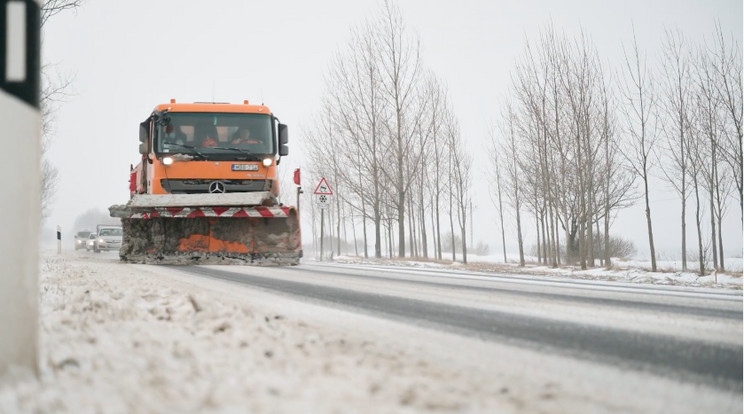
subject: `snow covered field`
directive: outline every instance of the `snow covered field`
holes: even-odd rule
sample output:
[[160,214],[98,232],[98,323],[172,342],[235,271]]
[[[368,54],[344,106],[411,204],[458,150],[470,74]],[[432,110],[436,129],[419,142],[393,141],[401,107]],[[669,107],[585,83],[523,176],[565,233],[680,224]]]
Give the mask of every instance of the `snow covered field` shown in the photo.
[[584,279],[632,283],[737,289],[742,290],[742,258],[726,258],[727,272],[717,273],[712,272],[702,277],[694,272],[695,262],[688,262],[688,271],[683,273],[680,261],[657,261],[658,272],[650,272],[650,262],[638,261],[625,261],[616,258],[612,260],[613,268],[608,270],[601,267],[585,270],[575,267],[563,266],[555,269],[549,266],[535,264],[537,258],[526,258],[534,263],[521,268],[517,265],[519,256],[507,255],[508,262],[504,263],[503,256],[494,255],[486,256],[468,255],[469,264],[465,265],[447,260],[443,262],[389,259],[373,260],[350,256],[338,256],[333,260],[343,263],[383,263],[408,266],[445,268],[452,267],[477,271],[504,273],[514,273],[553,276],[557,278]]
[[[566,362],[501,345],[429,330],[277,297],[262,291],[215,280],[198,280],[166,267],[120,264],[115,252],[101,254],[68,252],[60,256],[47,251],[41,258],[40,297],[40,377],[18,369],[0,379],[0,413],[281,413],[532,412],[728,412],[740,410],[741,399],[660,378],[640,382],[636,374],[600,366],[584,367],[581,361]],[[672,273],[659,277],[623,269],[602,277],[649,283],[698,284],[715,287],[741,289],[741,277],[719,275],[719,283]],[[556,277],[596,277],[582,272],[532,267],[526,271],[557,272]],[[577,378],[565,377],[571,371],[591,373]],[[440,264],[408,262],[416,266],[445,266]]]

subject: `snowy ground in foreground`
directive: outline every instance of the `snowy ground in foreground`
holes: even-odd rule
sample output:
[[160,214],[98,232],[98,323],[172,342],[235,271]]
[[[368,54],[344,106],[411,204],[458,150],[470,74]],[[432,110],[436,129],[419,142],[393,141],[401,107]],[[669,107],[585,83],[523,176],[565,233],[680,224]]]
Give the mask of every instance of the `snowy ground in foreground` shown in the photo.
[[730,271],[718,273],[709,272],[705,277],[689,270],[694,263],[688,263],[688,272],[681,271],[681,263],[676,261],[657,261],[658,272],[650,272],[651,262],[635,261],[626,261],[616,258],[612,259],[613,267],[609,270],[601,267],[585,270],[576,267],[564,266],[557,268],[535,264],[537,258],[526,258],[534,262],[522,267],[517,266],[518,256],[507,256],[508,262],[504,263],[503,256],[488,256],[468,255],[468,265],[449,260],[435,261],[409,259],[368,259],[352,256],[337,256],[332,260],[343,263],[361,263],[461,269],[491,273],[513,273],[550,276],[554,277],[611,281],[616,282],[638,283],[736,289],[742,290],[742,258],[728,258],[725,263]]
[[121,265],[115,252],[98,254],[86,253],[44,254],[41,260],[40,297],[39,378],[17,369],[0,379],[0,413],[340,413],[485,412],[511,413],[682,412],[735,412],[741,407],[741,395],[731,395],[697,385],[681,384],[665,378],[649,378],[637,373],[493,343],[303,303],[245,287],[209,279],[196,279],[159,266]]
[[[34,378],[27,370],[15,369],[0,378],[0,413],[348,413],[477,412],[520,412],[514,404],[524,406],[522,399],[534,399],[540,390],[520,390],[507,379],[477,370],[487,357],[482,350],[450,356],[451,350],[463,345],[463,338],[304,303],[224,282],[180,275],[174,270],[159,266],[121,265],[115,251],[98,254],[86,253],[44,254],[41,259],[40,296],[39,378]],[[498,349],[476,341],[475,346],[489,347],[491,353]]]

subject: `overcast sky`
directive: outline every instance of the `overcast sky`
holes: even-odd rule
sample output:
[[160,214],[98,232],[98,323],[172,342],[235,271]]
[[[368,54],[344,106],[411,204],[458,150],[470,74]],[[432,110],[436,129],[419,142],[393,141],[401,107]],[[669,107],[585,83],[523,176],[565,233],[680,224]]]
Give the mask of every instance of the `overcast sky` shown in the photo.
[[[291,152],[281,165],[290,173],[296,166],[309,167],[301,152],[303,129],[313,124],[324,89],[323,78],[335,53],[346,45],[352,28],[380,10],[381,0],[252,1],[244,0],[187,1],[113,1],[87,0],[79,10],[54,16],[43,29],[43,62],[54,65],[54,72],[73,79],[67,100],[57,110],[55,134],[49,156],[61,172],[52,214],[44,223],[48,229],[60,224],[68,236],[76,217],[92,207],[104,211],[110,205],[128,201],[128,165],[138,163],[138,124],[147,117],[155,105],[173,98],[183,102],[214,101],[265,103],[290,129]],[[593,1],[462,1],[455,8],[452,1],[402,0],[398,2],[407,27],[420,38],[424,62],[446,85],[470,152],[475,155],[473,191],[476,205],[476,238],[499,249],[497,213],[488,196],[489,185],[483,178],[489,165],[482,156],[489,126],[496,121],[509,86],[515,60],[522,53],[526,39],[534,39],[549,22],[572,37],[582,29],[594,42],[601,58],[607,61],[612,70],[620,70],[623,44],[630,43],[634,25],[640,46],[655,63],[665,28],[678,28],[692,43],[710,39],[717,18],[725,33],[742,42],[742,2],[738,0],[630,0],[619,2]],[[662,188],[651,199],[657,247],[670,256],[678,253],[679,203],[672,192]],[[640,204],[619,214],[612,231],[634,240],[640,256],[648,253],[643,210]],[[726,251],[741,252],[742,238],[739,208],[732,199],[726,224],[736,231],[724,231]],[[303,176],[303,187],[310,194],[320,177]],[[694,240],[694,221],[688,220],[689,240]],[[48,230],[42,237],[55,237]]]

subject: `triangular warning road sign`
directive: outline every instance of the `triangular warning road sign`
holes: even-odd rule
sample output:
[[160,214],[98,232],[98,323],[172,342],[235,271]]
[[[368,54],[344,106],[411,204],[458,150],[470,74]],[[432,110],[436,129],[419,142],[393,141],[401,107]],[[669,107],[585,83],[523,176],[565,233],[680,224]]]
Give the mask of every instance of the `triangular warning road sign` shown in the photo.
[[325,178],[323,177],[317,186],[314,192],[314,194],[319,195],[333,195],[333,193]]

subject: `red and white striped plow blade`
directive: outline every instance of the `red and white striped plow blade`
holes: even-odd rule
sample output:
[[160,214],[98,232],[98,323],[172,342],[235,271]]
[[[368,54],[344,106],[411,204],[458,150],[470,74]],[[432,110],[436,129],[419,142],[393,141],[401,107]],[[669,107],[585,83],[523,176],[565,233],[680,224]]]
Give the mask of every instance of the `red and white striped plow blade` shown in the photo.
[[141,210],[128,215],[128,218],[135,219],[168,218],[193,218],[208,217],[231,218],[284,218],[289,217],[289,212],[293,207],[266,207],[262,206],[248,207],[226,207],[213,206],[209,207],[160,207]]

